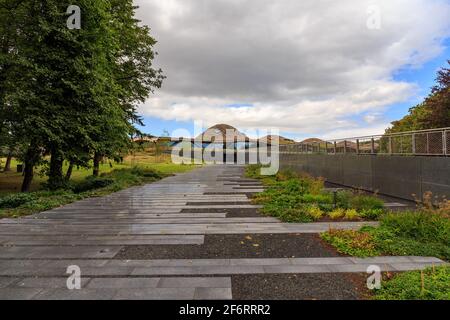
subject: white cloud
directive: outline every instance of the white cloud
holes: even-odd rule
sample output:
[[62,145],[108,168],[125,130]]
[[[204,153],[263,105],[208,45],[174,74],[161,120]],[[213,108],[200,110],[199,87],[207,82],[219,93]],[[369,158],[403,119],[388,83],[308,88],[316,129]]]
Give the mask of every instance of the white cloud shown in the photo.
[[[442,52],[442,40],[450,35],[450,6],[446,0],[372,0],[308,1],[286,0],[275,1],[263,0],[138,0],[138,16],[149,26],[159,43],[157,64],[162,67],[167,77],[163,87],[139,109],[144,114],[167,120],[201,120],[210,124],[227,123],[243,129],[259,127],[279,127],[281,131],[321,135],[325,133],[373,133],[386,127],[387,123],[380,114],[389,105],[407,100],[418,91],[414,84],[392,80],[394,72],[405,66],[417,67]],[[381,30],[369,30],[366,26],[368,5],[378,5],[381,10]],[[236,103],[250,103],[245,107],[226,107]]]

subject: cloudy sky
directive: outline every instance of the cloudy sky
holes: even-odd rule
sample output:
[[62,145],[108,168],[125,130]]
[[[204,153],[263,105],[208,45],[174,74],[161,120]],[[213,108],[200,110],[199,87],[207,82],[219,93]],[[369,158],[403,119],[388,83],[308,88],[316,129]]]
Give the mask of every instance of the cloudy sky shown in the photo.
[[244,130],[259,128],[279,128],[283,135],[298,139],[311,136],[335,138],[382,133],[391,121],[401,118],[408,109],[426,96],[439,68],[450,58],[450,0],[241,0],[134,0],[140,6],[136,14],[151,30],[158,43],[156,50],[160,53],[154,64],[163,69],[167,78],[162,89],[153,94],[140,109],[146,123],[145,132],[160,135],[164,129],[172,131],[178,128],[193,130],[193,121],[203,121],[205,126],[224,122]]

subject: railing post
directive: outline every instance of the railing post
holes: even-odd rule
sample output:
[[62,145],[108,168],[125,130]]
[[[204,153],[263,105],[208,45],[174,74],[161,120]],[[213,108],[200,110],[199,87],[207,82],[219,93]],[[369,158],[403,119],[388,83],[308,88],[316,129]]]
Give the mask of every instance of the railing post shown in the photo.
[[426,154],[428,155],[430,154],[429,141],[429,133],[426,133]]
[[344,154],[348,153],[347,152],[347,142],[348,141],[344,140]]
[[416,134],[412,134],[412,152],[414,156],[416,153]]
[[334,153],[336,156],[337,152],[337,143],[338,142],[334,141]]
[[393,137],[389,136],[389,154],[392,154],[393,152],[392,138]]
[[371,153],[374,154],[375,154],[375,143],[374,138],[371,138]]
[[357,147],[356,152],[359,156],[360,152],[360,142],[358,138],[356,141],[357,146],[356,144],[356,149]]
[[447,145],[446,132],[445,129],[442,133],[443,149],[443,155],[447,155]]

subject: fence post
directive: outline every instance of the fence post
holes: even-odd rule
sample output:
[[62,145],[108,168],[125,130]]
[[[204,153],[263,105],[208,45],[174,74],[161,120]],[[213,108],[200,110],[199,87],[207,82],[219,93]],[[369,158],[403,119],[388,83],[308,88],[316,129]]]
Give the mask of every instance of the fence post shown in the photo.
[[344,154],[348,153],[347,152],[347,142],[348,141],[344,140]]
[[356,144],[356,152],[359,156],[360,152],[360,142],[358,138],[356,141],[357,146]]
[[371,153],[374,154],[375,154],[375,143],[374,138],[371,138]]
[[392,138],[393,137],[389,136],[389,154],[392,154],[393,152]]
[[445,129],[442,133],[443,149],[443,155],[447,155],[447,145],[446,132]]
[[416,134],[414,134],[416,133],[412,134],[412,152],[414,156],[416,153]]
[[334,141],[334,153],[336,156],[337,152],[337,143],[338,142]]

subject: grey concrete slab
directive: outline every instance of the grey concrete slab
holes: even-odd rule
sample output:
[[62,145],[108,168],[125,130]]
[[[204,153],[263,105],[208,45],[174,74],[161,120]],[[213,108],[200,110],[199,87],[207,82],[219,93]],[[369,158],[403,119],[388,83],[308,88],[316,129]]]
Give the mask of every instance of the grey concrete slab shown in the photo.
[[[131,273],[132,276],[155,276],[178,275],[199,275],[199,267],[148,267],[144,268],[140,267],[135,267]],[[211,274],[210,272],[205,274]]]
[[327,265],[293,265],[281,266],[275,265],[277,266],[264,266],[264,273],[275,274],[297,273],[301,274],[308,273],[327,273],[331,272]]
[[374,264],[395,263],[409,263],[413,261],[408,257],[395,256],[389,257],[390,256],[386,256],[384,257],[375,257],[363,258],[359,258],[351,257],[347,259],[351,260],[353,263],[358,264],[365,264],[370,263]]
[[115,295],[113,300],[191,300],[194,298],[195,290],[194,288],[153,288],[149,289],[119,289]]
[[445,265],[447,263],[441,262],[433,262],[429,263],[394,263],[392,264],[393,268],[393,271],[406,271],[417,270],[421,270],[435,266]]
[[23,258],[37,258],[41,259],[50,258],[68,258],[66,259],[75,258],[112,258],[118,253],[121,247],[46,247],[0,247],[0,259]]
[[179,277],[177,278],[161,278],[158,287],[163,288],[231,288],[231,278],[215,277],[206,277],[198,278],[200,277],[184,278]]
[[194,300],[231,300],[232,298],[232,292],[231,288],[195,288]]
[[94,278],[96,279],[91,279],[87,286],[88,289],[97,289],[101,288],[118,289],[128,289],[151,288],[156,288],[160,282],[160,278]]
[[334,257],[330,258],[324,257],[322,258],[291,258],[290,260],[292,265],[328,265],[351,264],[352,262],[351,258],[345,257]]
[[116,289],[82,289],[78,290],[60,289],[43,289],[36,295],[31,298],[34,300],[111,300],[116,294]]
[[91,267],[101,267],[105,266],[108,262],[110,260],[86,260],[88,259],[83,260],[79,259],[75,260],[69,259],[59,259],[57,260],[33,260],[33,262],[41,261],[43,262],[42,267],[45,268],[53,269],[60,268],[66,268],[66,270],[68,266],[72,266],[75,265],[80,267],[81,269]]
[[43,289],[37,289],[17,288],[0,288],[0,300],[27,300],[32,299],[38,295],[42,290]]
[[[13,287],[22,288],[49,289],[67,289],[67,277],[63,278],[23,278],[13,285],[15,286]],[[84,288],[91,278],[85,278],[81,277],[81,287]]]
[[[362,273],[367,272],[367,271],[369,267],[375,265],[373,264],[354,264],[350,265],[329,265],[327,266],[331,273]],[[395,269],[392,265],[385,263],[381,264],[376,265],[379,266],[382,271],[395,271]]]
[[47,262],[48,261],[34,260],[0,260],[0,270],[2,269],[17,268],[24,268],[31,267],[35,268],[40,267],[46,264]]
[[413,262],[420,263],[441,263],[444,262],[440,259],[433,257],[423,257],[415,256],[411,256],[407,258]]
[[0,288],[4,288],[7,287],[12,284],[20,280],[19,279],[19,278],[2,277],[0,277]]
[[110,267],[86,267],[81,269],[81,274],[89,277],[106,276],[127,276],[131,275],[134,269],[135,268],[129,267],[118,267],[114,268]]

